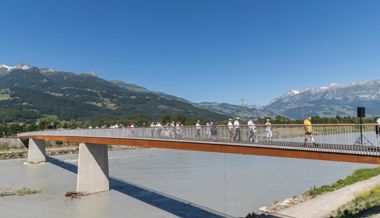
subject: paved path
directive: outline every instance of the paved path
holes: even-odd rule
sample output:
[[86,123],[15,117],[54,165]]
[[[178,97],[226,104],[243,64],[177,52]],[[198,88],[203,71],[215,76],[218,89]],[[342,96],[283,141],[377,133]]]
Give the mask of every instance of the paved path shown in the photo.
[[283,210],[278,212],[279,215],[283,215],[288,217],[301,218],[306,218],[304,217],[313,218],[321,218],[330,217],[330,213],[340,207],[353,200],[357,194],[370,189],[375,186],[380,184],[380,176],[377,176],[370,179],[354,184],[333,192],[325,194],[309,201],[303,203]]

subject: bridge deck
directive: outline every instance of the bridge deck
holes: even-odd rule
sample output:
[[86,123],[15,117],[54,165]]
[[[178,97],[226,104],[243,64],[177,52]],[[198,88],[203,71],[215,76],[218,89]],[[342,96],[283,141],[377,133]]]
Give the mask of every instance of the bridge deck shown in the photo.
[[228,140],[221,139],[216,141],[208,140],[199,140],[182,138],[180,139],[166,138],[126,137],[121,134],[117,135],[108,133],[108,136],[103,130],[103,134],[94,135],[95,131],[75,131],[52,131],[20,134],[19,138],[31,138],[45,140],[54,140],[74,142],[100,144],[127,145],[148,148],[158,148],[184,150],[211,152],[229,153],[249,155],[255,155],[292,158],[335,161],[363,163],[380,164],[380,147],[376,146],[354,145],[336,144],[322,143],[315,146],[311,144],[305,144],[300,142],[282,141],[262,141],[255,143],[247,141],[232,142]]

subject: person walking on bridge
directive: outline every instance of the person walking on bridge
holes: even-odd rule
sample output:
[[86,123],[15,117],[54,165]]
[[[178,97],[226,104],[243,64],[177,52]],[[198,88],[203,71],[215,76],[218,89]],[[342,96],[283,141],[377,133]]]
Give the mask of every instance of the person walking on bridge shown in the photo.
[[200,120],[198,120],[195,126],[196,132],[196,139],[200,139],[201,137],[201,131],[202,127],[200,123]]
[[205,125],[206,134],[206,138],[209,139],[211,138],[211,121],[207,121]]
[[182,124],[179,122],[177,122],[176,125],[175,129],[176,133],[176,138],[182,138],[183,136],[182,126],[181,128]]
[[377,120],[376,133],[376,134],[377,140],[380,134],[380,116]]
[[217,121],[215,120],[211,122],[211,138],[212,140],[217,141]]
[[270,121],[270,119],[267,119],[265,124],[265,128],[267,141],[272,141],[272,138],[273,134],[271,129],[271,125],[272,125]]
[[158,138],[161,138],[162,134],[162,131],[163,127],[161,123],[159,122],[157,122],[157,124],[155,126]]
[[305,133],[304,146],[307,146],[307,142],[309,138],[312,141],[313,145],[317,146],[317,144],[316,144],[312,133],[312,129],[311,116],[308,116],[304,121]]
[[228,123],[227,126],[227,130],[229,134],[229,137],[230,141],[233,141],[234,131],[233,132],[234,126],[232,122],[232,119],[230,118]]
[[154,122],[151,122],[150,126],[151,134],[151,138],[154,138],[155,128],[156,126]]
[[254,122],[252,117],[251,117],[248,122],[247,124],[249,129],[249,141],[252,142],[256,142],[256,126]]
[[240,125],[240,121],[239,123],[240,118],[238,117],[237,117],[234,123],[234,130],[235,134],[234,137],[234,141],[239,141],[241,140]]

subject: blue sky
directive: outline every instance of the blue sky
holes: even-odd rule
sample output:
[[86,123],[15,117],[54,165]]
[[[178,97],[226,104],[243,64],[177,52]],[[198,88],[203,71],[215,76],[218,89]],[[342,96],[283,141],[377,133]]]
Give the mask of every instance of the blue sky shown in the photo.
[[95,71],[102,77],[109,80],[120,80],[133,83],[155,90],[183,97],[196,102],[207,101],[228,102],[240,105],[240,99],[244,98],[247,104],[265,104],[292,88],[316,87],[325,86],[333,82],[342,83],[365,80],[380,79],[380,1],[321,0],[315,1],[289,0],[232,0],[228,1],[188,0],[138,0],[134,1],[96,0],[2,0],[0,18],[0,63],[7,64],[27,63],[35,66],[50,67],[66,71],[81,72]]

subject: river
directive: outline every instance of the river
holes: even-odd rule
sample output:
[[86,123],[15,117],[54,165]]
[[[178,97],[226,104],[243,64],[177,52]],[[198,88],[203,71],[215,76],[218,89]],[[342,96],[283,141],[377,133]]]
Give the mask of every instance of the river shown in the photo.
[[[114,191],[95,195],[74,200],[64,200],[63,196],[65,192],[75,190],[76,175],[51,163],[37,166],[21,164],[25,160],[12,160],[0,162],[0,172],[3,177],[0,181],[0,187],[8,186],[21,187],[25,186],[42,190],[41,194],[25,197],[14,197],[0,198],[0,210],[5,212],[2,217],[88,217],[130,217],[149,218],[186,217],[172,211],[176,209],[166,207],[159,203],[159,199],[152,203],[149,194],[154,192],[178,202],[195,205],[206,210],[215,210],[236,217],[242,217],[255,210],[272,202],[296,195],[308,190],[312,187],[332,183],[350,174],[356,169],[375,166],[371,165],[268,157],[172,150],[156,149],[135,149],[137,150],[113,151],[109,153],[110,174],[117,182],[112,182],[115,189],[122,188],[123,184],[129,184],[126,191]],[[77,155],[54,157],[71,164],[76,164]],[[138,196],[134,194],[137,186],[139,190]]]

